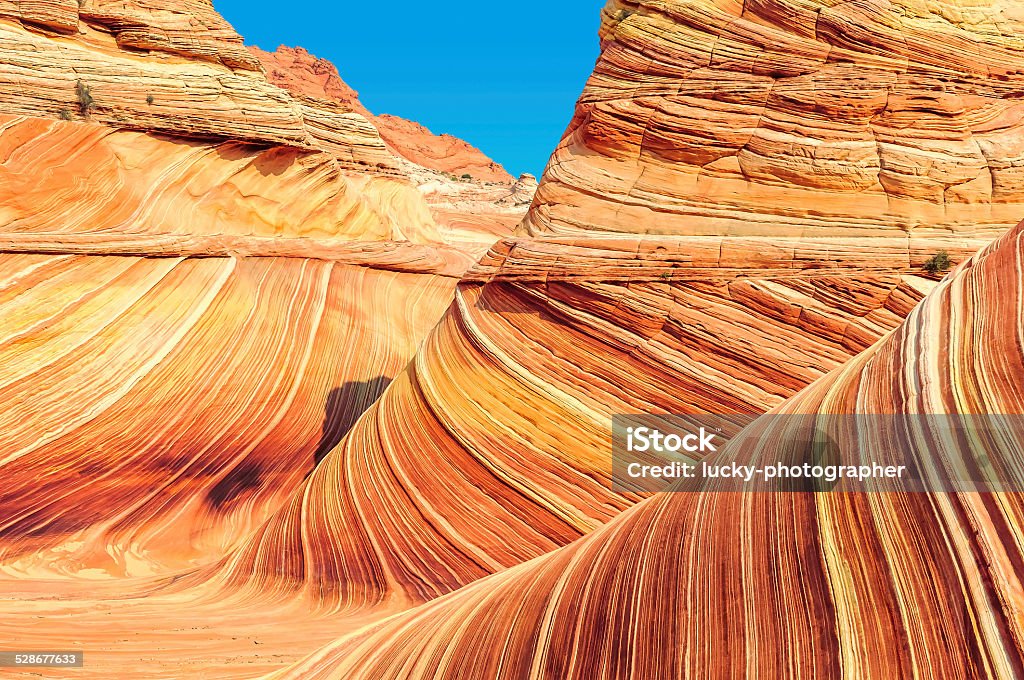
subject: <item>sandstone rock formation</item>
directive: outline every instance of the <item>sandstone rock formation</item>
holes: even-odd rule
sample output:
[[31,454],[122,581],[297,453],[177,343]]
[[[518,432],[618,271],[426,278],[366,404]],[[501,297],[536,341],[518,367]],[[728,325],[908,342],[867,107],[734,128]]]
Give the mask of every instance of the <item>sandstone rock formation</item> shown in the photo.
[[358,93],[342,79],[335,65],[328,60],[315,57],[303,48],[290,48],[281,44],[275,52],[268,52],[254,46],[247,48],[260,62],[270,82],[295,95],[334,102],[346,110],[359,113],[369,120],[373,115],[359,101]]
[[[332,111],[339,115],[356,118],[374,127],[374,132],[367,136],[385,146],[400,170],[421,192],[441,230],[443,238],[481,255],[497,238],[509,235],[521,220],[536,190],[536,183],[528,179],[516,181],[502,168],[469,144],[450,135],[437,136],[419,124],[389,115],[373,116],[359,100],[357,93],[342,80],[336,67],[327,60],[316,58],[303,49],[281,46],[273,54],[251,46],[250,51],[260,59],[270,81],[285,89],[314,112]],[[318,128],[325,131],[333,126],[329,119]]]
[[865,254],[860,242],[793,241],[783,247],[767,239],[693,239],[685,240],[527,240],[504,244],[462,280],[453,306],[406,369],[276,515],[217,570],[196,574],[196,583],[225,580],[232,590],[305,600],[344,610],[421,603],[567,544],[602,525],[638,499],[611,491],[607,427],[614,413],[761,413],[846,361],[896,327],[934,283],[915,274],[935,243],[882,238]]
[[230,68],[254,71],[259,69],[258,62],[243,46],[241,37],[214,9],[211,3],[204,0],[184,0],[174,3],[147,2],[142,0],[1,0],[0,17],[18,20],[28,27],[36,26],[63,33],[78,33],[81,28],[94,28],[112,36],[120,49],[163,53],[222,64]]
[[[445,244],[417,189],[389,177],[344,175],[332,154],[291,147],[258,147],[240,142],[200,143],[86,123],[0,115],[0,263],[4,322],[0,350],[5,356],[0,388],[8,401],[0,457],[5,483],[0,499],[0,565],[11,574],[117,578],[160,573],[217,560],[275,510],[408,361],[420,340],[449,304],[457,277],[472,263],[471,256]],[[56,465],[63,474],[45,476]]]
[[1024,79],[1024,49],[1019,40],[1024,18],[1016,1],[964,7],[956,2],[919,3],[913,0],[861,0],[845,2],[639,0],[612,0],[603,10],[603,51],[566,134],[550,162],[527,224],[529,233],[593,231],[729,235],[875,235],[895,232],[951,232],[996,235],[1021,219],[1021,145],[1024,117],[1019,95]]
[[[844,164],[824,173],[836,181],[821,197],[798,171],[775,178],[777,193],[766,193],[747,179],[714,207],[736,211],[722,236],[718,217],[694,214],[674,221],[675,198],[651,191],[635,206],[623,190],[567,189],[559,172],[624,188],[635,180],[627,164],[648,181],[685,192],[685,201],[705,200],[677,181],[692,169],[680,138],[664,142],[665,158],[649,159],[644,145],[654,138],[646,111],[628,97],[658,102],[658,90],[637,89],[638,55],[616,42],[616,29],[635,39],[634,51],[672,43],[666,62],[689,53],[672,41],[695,32],[725,30],[727,11],[712,7],[700,15],[690,2],[652,4],[632,14],[612,2],[605,11],[604,54],[565,141],[553,157],[525,224],[530,238],[501,242],[461,283],[455,304],[410,366],[272,521],[223,566],[228,583],[261,592],[292,592],[345,609],[428,600],[577,539],[638,499],[610,492],[606,422],[619,412],[762,413],[843,363],[894,329],[933,284],[924,279],[928,261],[944,251],[958,262],[977,250],[999,223],[943,222],[913,230],[843,183]],[[832,108],[804,118],[788,113],[794,126],[857,111],[865,85],[833,87],[833,62],[824,57],[796,66],[822,76]],[[658,72],[648,54],[642,72],[666,91],[687,89],[696,66]],[[687,118],[674,124],[702,135],[715,120],[699,96]],[[771,43],[746,60],[721,56],[724,72],[797,46]],[[995,216],[1002,194],[973,197],[970,210]],[[592,123],[595,143],[614,141],[629,161],[588,146]],[[978,87],[1000,88],[1001,78],[978,71],[970,79]],[[608,110],[594,103],[594,82],[607,88]],[[286,567],[271,574],[268,558],[288,554]],[[551,216],[571,213],[573,224],[563,229]],[[785,25],[750,27],[782,36]],[[717,71],[703,82],[736,82]],[[664,118],[673,120],[682,108],[665,105]],[[990,111],[1012,111],[1010,98]],[[617,137],[616,124],[638,132]],[[943,33],[926,23],[932,41]],[[738,32],[746,19],[727,24]],[[301,536],[321,537],[304,545]]]
[[407,159],[419,165],[461,177],[467,175],[478,182],[512,183],[513,179],[501,166],[488,158],[481,152],[464,141],[449,134],[435,135],[419,123],[383,113],[374,120],[382,137],[389,145]]
[[[484,579],[464,589],[343,639],[273,677],[290,678],[682,678],[789,677],[794,678],[1017,677],[1024,663],[1024,588],[1020,566],[1024,550],[1015,538],[1024,520],[1022,493],[706,493],[666,493],[647,500],[571,546]],[[781,406],[777,413],[1024,414],[1022,333],[1024,228],[1020,226],[931,292],[897,331]],[[905,445],[923,460],[934,454],[929,440],[910,438]]]
[[260,65],[207,3],[130,5],[94,0],[86,3],[21,3],[0,8],[25,24],[1,21],[2,42],[0,115],[0,351],[5,357],[0,389],[8,400],[0,458],[5,484],[0,494],[0,571],[28,578],[123,578],[176,572],[220,559],[278,508],[402,368],[452,299],[456,280],[475,261],[472,249],[447,244],[423,197],[365,116],[293,96],[266,81]]
[[453,278],[386,271],[300,257],[133,257],[9,254],[0,256],[4,313],[0,390],[7,405],[2,416],[0,556],[3,571],[30,577],[63,576],[102,578],[147,575],[196,566],[224,554],[264,521],[401,369],[448,302]]
[[393,151],[407,160],[422,167],[461,177],[464,173],[481,182],[512,183],[513,179],[503,168],[467,142],[447,134],[435,135],[418,123],[388,114],[373,116],[358,99],[358,94],[342,80],[336,67],[327,60],[316,58],[304,49],[279,46],[275,52],[270,53],[255,47],[248,48],[262,63],[271,82],[292,93],[336,102],[348,110],[359,113],[371,120],[383,139]]
[[[360,115],[307,107],[267,81],[260,71],[230,69],[219,62],[238,63],[227,57],[209,62],[150,54],[142,56],[112,43],[105,30],[117,31],[104,24],[85,24],[80,34],[70,37],[47,31],[28,30],[3,22],[0,26],[0,114],[81,121],[197,139],[229,139],[263,145],[281,145],[330,152],[354,171],[399,175],[398,164],[370,123]],[[190,40],[195,49],[214,57],[213,47],[204,47],[204,32],[197,30]],[[243,56],[253,60],[252,69],[259,64],[241,47]]]
[[440,243],[440,233],[419,193],[412,186],[379,176],[345,176],[333,156],[292,147],[262,148],[243,143],[184,143],[175,139],[100,125],[0,115],[0,152],[6,160],[0,172],[0,238],[29,234],[158,234],[333,238],[351,241],[407,241],[415,243]]
[[[604,52],[566,138],[554,154],[520,238],[504,239],[467,272],[473,254],[501,230],[478,205],[517,206],[533,187],[462,182],[396,155],[332,69],[293,51],[280,62],[282,90],[243,66],[169,50],[127,55],[112,44],[113,29],[85,22],[76,38],[38,21],[49,5],[17,4],[33,31],[0,21],[15,40],[0,52],[0,87],[5,67],[25,82],[0,102],[0,390],[14,407],[4,419],[0,537],[0,627],[12,645],[40,649],[70,638],[90,650],[86,677],[174,676],[250,677],[275,670],[288,677],[774,677],[781,671],[794,677],[1015,677],[1020,665],[1019,502],[1016,496],[640,496],[610,488],[609,420],[615,412],[760,414],[768,410],[989,412],[1020,409],[1020,229],[939,284],[938,254],[962,262],[1016,209],[1014,70],[1018,3],[956,11],[948,4],[653,2],[613,2],[604,10]],[[85,122],[59,121],[60,92],[77,99],[76,80],[48,48],[66,42],[104,66],[130,93],[121,123],[98,105]],[[174,134],[172,116],[145,118],[131,78],[158,72],[178,87],[184,77],[216,76],[218,111],[203,99]],[[978,141],[993,191],[964,180],[964,138]],[[854,121],[865,115],[879,140],[873,161]],[[935,104],[938,73],[954,98]]]

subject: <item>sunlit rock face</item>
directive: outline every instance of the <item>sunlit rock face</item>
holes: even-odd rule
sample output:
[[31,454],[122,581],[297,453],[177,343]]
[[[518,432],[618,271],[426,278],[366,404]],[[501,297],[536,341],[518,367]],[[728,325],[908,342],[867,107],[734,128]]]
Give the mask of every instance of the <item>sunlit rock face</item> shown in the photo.
[[183,0],[173,3],[131,0],[3,0],[0,4],[0,17],[18,20],[27,28],[41,28],[58,33],[73,34],[89,28],[98,29],[113,38],[120,49],[152,52],[221,64],[233,69],[258,71],[258,61],[244,49],[241,38],[206,0]]
[[[850,4],[822,10],[820,33],[805,35],[797,9],[774,21],[768,6],[752,5],[742,19],[739,6],[674,2],[627,7],[613,1],[604,11],[603,52],[565,139],[552,158],[519,239],[502,240],[460,283],[455,303],[411,364],[269,524],[216,571],[216,577],[260,595],[303,593],[306,599],[348,609],[421,603],[576,540],[640,499],[611,492],[607,426],[615,412],[763,413],[843,364],[896,328],[939,278],[928,266],[942,252],[958,263],[986,244],[1019,206],[1000,201],[1006,192],[968,197],[963,185],[935,203],[924,193],[929,169],[958,162],[951,128],[970,119],[979,138],[1013,134],[1016,109],[1006,84],[1017,76],[981,62],[947,76],[949,95],[965,97],[965,87],[983,88],[965,112],[935,108],[923,93],[940,83],[925,40],[946,40],[939,14],[908,18],[898,35],[882,29],[895,5],[859,15]],[[827,24],[868,21],[883,49],[862,35],[849,46],[829,48]],[[866,184],[856,124],[871,134],[877,176]],[[998,41],[996,33],[959,28],[978,41]],[[894,61],[889,44],[902,35],[904,59]],[[1012,57],[1012,35],[993,47]],[[268,565],[286,554],[284,566],[273,573]]]
[[373,116],[359,100],[358,95],[342,78],[336,66],[327,60],[313,56],[306,49],[280,46],[272,53],[253,47],[247,48],[261,62],[271,82],[294,94],[337,103],[345,109],[359,113],[370,119],[392,151],[409,161],[425,168],[459,176],[467,174],[477,181],[511,184],[514,179],[502,167],[470,144],[451,135],[435,135],[418,123],[397,116],[385,114]]
[[859,0],[855,2],[690,0],[624,2],[613,0],[603,10],[603,50],[566,133],[549,164],[526,225],[530,233],[592,231],[730,235],[864,235],[945,232],[994,236],[1018,222],[1024,209],[1023,112],[1019,94],[1024,83],[1024,13],[1019,2],[974,3]]
[[[0,417],[0,574],[5,641],[30,650],[73,638],[90,651],[83,677],[248,677],[277,670],[289,677],[435,678],[666,677],[895,677],[1012,677],[1019,664],[1018,508],[1016,498],[644,497],[611,489],[609,427],[612,414],[1019,408],[1019,277],[1019,244],[1008,241],[942,284],[936,255],[963,262],[1004,222],[1014,170],[1012,92],[1010,31],[1016,6],[960,10],[851,3],[783,6],[694,3],[609,4],[604,13],[604,52],[565,140],[555,153],[520,237],[497,241],[533,193],[532,181],[493,185],[415,163],[397,151],[330,66],[291,50],[263,71],[237,53],[241,42],[197,6],[183,41],[188,4],[116,10],[132,20],[100,21],[89,0],[77,9],[63,2],[0,4],[0,237],[0,391],[10,412]],[[970,165],[949,152],[959,119],[917,85],[941,67],[976,136],[1000,139],[989,198],[974,200],[979,183],[951,181],[938,201],[927,182]],[[886,81],[874,162],[846,119],[868,115],[896,53],[912,64]],[[868,75],[860,82],[829,75],[819,89],[770,84],[853,65]],[[943,36],[939,17],[992,43],[992,53]],[[842,41],[823,58],[812,46]],[[972,81],[985,107],[963,93]]]
[[[0,114],[92,123],[118,129],[127,128],[200,141],[229,139],[264,146],[279,145],[328,152],[346,169],[366,174],[402,175],[397,159],[390,153],[369,120],[357,113],[318,108],[301,101],[268,82],[255,58],[239,44],[228,42],[232,55],[237,49],[239,62],[217,51],[222,43],[196,25],[188,42],[202,54],[164,53],[161,42],[148,48],[137,46],[126,48],[107,32],[123,36],[107,24],[83,22],[77,32],[70,35],[0,21]],[[166,18],[168,11],[158,11],[155,17]]]
[[281,146],[266,148],[238,142],[200,143],[88,123],[5,116],[0,121],[0,317],[1,391],[7,401],[0,454],[4,488],[0,495],[0,571],[21,577],[107,578],[168,573],[218,560],[269,517],[402,369],[451,301],[458,276],[473,262],[471,256],[445,244],[418,191],[392,177],[343,173],[335,157],[325,152]]
[[298,257],[132,257],[8,254],[0,256],[2,311],[0,390],[5,400],[0,465],[5,483],[0,491],[0,570],[25,577],[44,576],[106,577],[157,574],[201,564],[222,555],[262,523],[384,389],[446,306],[454,281],[450,277],[393,272]]
[[[1016,538],[1024,517],[1020,493],[681,493],[661,494],[643,502],[578,542],[334,642],[274,677],[291,678],[543,678],[731,678],[746,676],[809,678],[969,677],[1016,678],[1022,663],[1022,545]],[[933,290],[895,332],[780,406],[776,413],[1024,414],[1022,335],[1024,230],[1017,228]],[[911,436],[904,444],[918,456],[928,457],[932,440]],[[744,654],[722,653],[740,647]]]
[[0,172],[0,238],[16,235],[141,235],[237,236],[336,239],[350,241],[407,241],[415,243],[440,243],[441,237],[425,203],[412,186],[387,177],[343,173],[343,167],[332,154],[282,146],[266,148],[243,142],[195,143],[129,130],[120,130],[97,124],[0,115],[0,152],[6,161]]
[[[549,169],[525,224],[533,233],[495,245],[488,256],[462,279],[455,302],[412,363],[274,518],[223,564],[196,577],[241,588],[254,598],[294,596],[346,611],[398,607],[426,601],[579,539],[640,499],[611,492],[607,424],[615,412],[763,413],[892,332],[935,283],[927,263],[944,250],[956,263],[986,244],[985,231],[961,235],[941,227],[908,234],[898,228],[846,229],[850,224],[867,224],[859,201],[850,201],[827,221],[831,229],[807,232],[787,211],[812,205],[793,195],[753,199],[773,206],[773,232],[753,226],[761,215],[748,206],[743,228],[718,237],[695,218],[677,233],[664,233],[662,215],[654,210],[625,219],[629,207],[600,193],[589,194],[585,205],[564,198],[558,175]],[[579,230],[533,230],[547,209],[570,211],[582,226]],[[664,159],[666,172],[681,176],[689,166],[682,154]],[[639,108],[624,111],[622,125],[647,125]],[[606,167],[605,181],[618,183],[624,164]],[[579,150],[581,166],[602,161],[593,151]],[[652,40],[672,35],[671,24],[659,26]],[[605,16],[633,21],[612,6]],[[550,168],[558,169],[564,146],[555,152]],[[615,43],[606,41],[605,53],[615,53]],[[591,83],[603,77],[602,60]],[[861,93],[849,90],[850,107]],[[590,89],[579,106],[589,107]],[[759,189],[745,185],[743,197]]]

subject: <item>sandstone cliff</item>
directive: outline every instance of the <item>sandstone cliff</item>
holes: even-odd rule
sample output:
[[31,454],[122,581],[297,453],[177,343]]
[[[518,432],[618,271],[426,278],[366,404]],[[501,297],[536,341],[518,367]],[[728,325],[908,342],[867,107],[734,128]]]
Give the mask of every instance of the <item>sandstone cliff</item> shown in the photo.
[[893,329],[934,284],[915,275],[933,244],[881,239],[870,254],[859,253],[860,243],[796,242],[783,249],[766,240],[700,241],[685,242],[516,242],[493,254],[461,282],[453,307],[429,336],[417,356],[276,515],[213,575],[202,572],[195,582],[223,581],[255,597],[294,597],[348,610],[429,600],[574,541],[598,527],[639,499],[611,491],[607,426],[614,413],[762,413],[840,365]]
[[233,69],[258,71],[258,61],[245,51],[241,38],[206,0],[182,0],[173,4],[130,0],[1,0],[0,17],[18,20],[28,28],[35,26],[60,33],[75,34],[86,28],[96,28],[111,36],[120,49],[163,53],[222,64]]
[[[648,158],[643,145],[653,138],[649,116],[628,97],[657,100],[634,76],[641,71],[665,91],[687,91],[695,66],[664,68],[627,69],[635,55],[617,42],[618,31],[643,41],[631,46],[655,54],[662,45],[666,61],[688,54],[681,36],[725,30],[726,11],[677,1],[634,12],[611,2],[605,12],[604,53],[565,142],[556,150],[525,223],[526,238],[502,241],[461,282],[455,303],[412,363],[272,521],[223,566],[229,583],[267,593],[299,591],[343,608],[422,602],[575,540],[638,500],[610,492],[606,424],[614,412],[762,413],[844,363],[895,328],[934,283],[927,264],[942,252],[959,262],[983,246],[1000,222],[941,221],[912,229],[839,180],[850,168],[840,164],[825,174],[837,180],[820,198],[799,172],[778,175],[767,194],[752,180],[733,187],[734,199],[715,203],[736,212],[721,236],[717,217],[693,214],[673,222],[674,196],[650,191],[634,212],[625,191],[603,192],[590,185],[570,196],[559,172],[620,187],[631,186],[634,171],[683,193],[691,190],[677,183],[692,167],[681,137],[664,142],[664,157]],[[868,87],[847,85],[849,89],[824,87],[833,107],[816,115],[799,109],[786,115],[801,128],[856,111]],[[999,194],[976,195],[966,206],[981,216],[1018,208],[1000,200],[1024,187],[1024,177],[1009,173]],[[610,121],[596,122],[606,110],[592,102],[594,83],[605,83],[609,72],[622,79],[608,96]],[[748,43],[749,61],[780,59],[774,49],[797,49],[791,43]],[[596,140],[616,140],[628,160],[598,152],[577,124],[592,124]],[[942,25],[927,20],[911,30],[915,43],[945,39]],[[824,57],[797,66],[831,84],[834,62]],[[978,69],[968,79],[974,86],[1002,91],[1003,76]],[[704,134],[715,119],[702,109],[677,126]],[[714,82],[730,85],[729,69],[748,63],[721,51],[724,73],[714,72]],[[286,567],[270,574],[268,558],[288,553]],[[783,36],[788,23],[750,27]],[[1013,111],[1013,100],[988,100],[996,111]],[[870,66],[855,49],[842,63]],[[550,216],[571,214],[572,224],[563,229]],[[780,153],[806,158],[796,146],[787,143]],[[932,120],[924,134],[939,134],[944,125]],[[733,19],[730,30],[740,31],[747,21]],[[638,132],[620,137],[615,124]],[[686,201],[703,201],[698,193],[684,193]],[[353,508],[388,508],[370,515]],[[681,109],[665,105],[668,120]],[[302,546],[301,535],[322,539]]]
[[1024,117],[1019,95],[1024,82],[1024,48],[1019,39],[1024,19],[1015,1],[963,7],[958,3],[870,0],[837,3],[778,0],[693,2],[688,0],[626,2],[613,0],[603,9],[602,54],[578,104],[574,118],[547,168],[540,192],[526,224],[530,233],[602,230],[666,234],[845,235],[943,231],[995,235],[1021,219],[1021,145]]
[[457,278],[474,262],[474,248],[448,245],[425,199],[365,116],[292,95],[268,82],[258,62],[208,4],[82,2],[0,4],[0,92],[0,317],[0,352],[5,356],[0,388],[8,402],[0,460],[7,484],[0,494],[0,572],[28,577],[121,578],[167,573],[217,560],[267,519],[401,369],[452,299]]
[[435,135],[418,123],[388,115],[373,116],[359,100],[358,94],[343,81],[336,67],[327,60],[314,57],[304,49],[281,46],[273,54],[254,47],[248,48],[262,63],[270,80],[317,111],[330,110],[369,121],[403,173],[422,193],[446,240],[470,247],[477,245],[475,252],[482,254],[479,244],[489,245],[499,237],[509,235],[521,220],[536,190],[535,178],[528,176],[515,180],[500,166],[466,142],[450,135]]
[[22,18],[27,27],[0,21],[0,95],[0,113],[24,116],[86,121],[114,127],[165,133],[174,137],[231,139],[265,145],[278,144],[333,153],[350,168],[362,172],[400,174],[397,164],[372,125],[362,116],[307,107],[267,81],[257,60],[241,44],[241,39],[212,10],[209,4],[198,0],[169,10],[160,4],[139,5],[91,0],[79,8],[77,2],[68,2],[65,10],[74,14],[74,32],[67,35],[47,23],[44,30],[35,29],[33,8],[54,8],[54,3],[17,3],[17,10],[8,12]]

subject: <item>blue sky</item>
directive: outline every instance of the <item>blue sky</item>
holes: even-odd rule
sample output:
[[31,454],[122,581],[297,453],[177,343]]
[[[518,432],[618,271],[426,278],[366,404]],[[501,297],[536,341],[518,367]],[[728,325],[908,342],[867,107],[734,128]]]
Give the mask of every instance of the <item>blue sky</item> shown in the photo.
[[362,103],[374,113],[389,113],[418,121],[436,133],[447,132],[467,140],[504,165],[510,173],[531,172],[539,176],[572,115],[574,105],[598,55],[597,29],[604,0],[552,0],[541,4],[496,2],[492,0],[452,0],[436,2],[394,0],[378,3],[353,3],[335,0],[292,0],[268,2],[253,0],[214,0],[214,6],[248,42],[272,51],[280,44],[302,47],[335,63],[345,81],[359,92]]

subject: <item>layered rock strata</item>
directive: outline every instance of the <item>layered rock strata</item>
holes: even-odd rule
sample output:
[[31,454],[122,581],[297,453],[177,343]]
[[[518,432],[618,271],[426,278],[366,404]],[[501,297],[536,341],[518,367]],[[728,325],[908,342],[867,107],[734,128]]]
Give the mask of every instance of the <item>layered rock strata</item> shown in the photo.
[[640,498],[611,490],[607,424],[616,412],[760,414],[857,354],[895,328],[935,283],[921,276],[920,265],[938,243],[879,238],[866,253],[861,242],[694,239],[549,239],[504,243],[462,280],[453,305],[412,362],[282,508],[250,541],[217,567],[180,583],[222,581],[230,592],[244,591],[254,598],[294,598],[349,612],[424,602],[572,542],[608,521]]
[[[447,244],[425,201],[364,115],[292,96],[267,81],[258,62],[207,3],[135,5],[91,0],[87,2],[1,5],[0,89],[9,94],[0,105],[0,352],[6,355],[0,386],[9,404],[0,457],[6,485],[0,496],[0,572],[23,579],[68,578],[108,579],[166,574],[216,561],[270,516],[398,374],[452,299],[456,280],[474,262],[474,250]],[[65,9],[76,17],[62,24]]]
[[552,157],[526,226],[529,233],[595,231],[668,234],[834,236],[940,232],[995,235],[1019,221],[1024,203],[1022,167],[1024,48],[1019,39],[1024,20],[1017,2],[962,7],[959,3],[867,0],[840,3],[761,0],[754,2],[669,0],[632,2],[613,0],[603,9],[602,53],[565,136]]
[[[592,678],[761,677],[826,678],[958,677],[1017,678],[1024,667],[1022,545],[1018,538],[1024,515],[1021,493],[717,493],[713,491],[659,494],[570,546],[484,579],[464,589],[342,639],[274,677],[429,678]],[[1022,335],[1024,228],[1017,228],[934,289],[895,332],[779,407],[775,413],[1024,414]],[[934,456],[934,440],[914,431],[903,444],[916,460]],[[767,431],[762,457],[783,456],[784,441]],[[975,441],[976,446],[1006,446],[1015,434]],[[1008,453],[995,448],[987,452],[997,461]]]
[[0,233],[4,236],[35,234],[153,235],[157,234],[210,235],[440,243],[442,237],[419,193],[410,185],[380,176],[344,174],[334,155],[288,147],[263,147],[239,142],[183,143],[178,139],[93,124],[0,115],[0,151],[5,161],[0,171]]
[[[464,141],[449,135],[435,135],[418,123],[388,115],[372,115],[360,101],[356,92],[346,84],[332,63],[314,56],[304,49],[280,46],[273,54],[254,47],[249,48],[260,60],[266,71],[268,79],[317,111],[335,111],[364,119],[372,124],[401,170],[423,195],[435,219],[442,228],[445,240],[468,247],[491,244],[498,238],[509,235],[522,219],[536,191],[536,179],[529,174],[515,180],[498,164]],[[474,251],[482,255],[486,247]]]
[[0,254],[0,300],[4,321],[0,342],[0,390],[6,403],[0,459],[4,482],[0,495],[0,571],[30,578],[65,576],[104,578],[156,574],[206,563],[226,553],[277,508],[398,373],[447,304],[455,280],[449,277],[399,273],[297,257],[155,257]]
[[269,83],[260,71],[233,70],[221,64],[176,57],[140,54],[124,50],[97,29],[89,28],[69,38],[45,31],[30,31],[0,21],[0,94],[0,114],[84,121],[116,128],[128,128],[198,139],[232,139],[265,146],[280,145],[331,152],[355,170],[399,175],[395,160],[371,124],[358,114],[322,111],[304,105]]
[[[12,480],[0,535],[0,576],[13,598],[0,602],[5,638],[25,648],[45,649],[54,638],[81,640],[93,659],[83,674],[252,677],[325,647],[282,673],[292,677],[725,677],[787,674],[797,677],[1014,677],[1020,674],[1019,510],[1016,496],[639,496],[610,488],[609,422],[613,413],[761,413],[767,410],[988,412],[1020,408],[1020,231],[940,284],[944,259],[965,260],[1016,210],[1016,42],[1019,2],[965,9],[946,4],[616,2],[604,10],[603,54],[518,238],[499,243],[455,288],[459,249],[481,225],[455,226],[437,216],[477,190],[382,148],[431,205],[434,229],[389,167],[346,163],[343,148],[373,137],[346,132],[341,120],[372,122],[324,64],[277,90],[255,71],[177,52],[115,53],[114,76],[138,60],[146,69],[218,75],[248,91],[222,97],[225,112],[209,114],[212,140],[186,142],[198,155],[159,150],[166,138],[99,134],[92,126],[48,121],[64,147],[79,133],[93,156],[120,138],[130,145],[95,167],[97,181],[54,179],[55,205],[23,180],[0,204],[7,211],[0,281],[7,339],[0,385],[15,408],[6,420],[13,444],[0,450]],[[50,28],[28,36],[102,54],[117,48],[112,31],[88,23],[70,40]],[[6,151],[9,163],[50,181],[28,152],[40,123],[8,110],[10,129],[25,131]],[[137,197],[126,176],[139,170],[153,201]],[[20,107],[46,82],[6,99]],[[264,105],[253,126],[238,114]],[[179,181],[179,165],[203,181]]]

